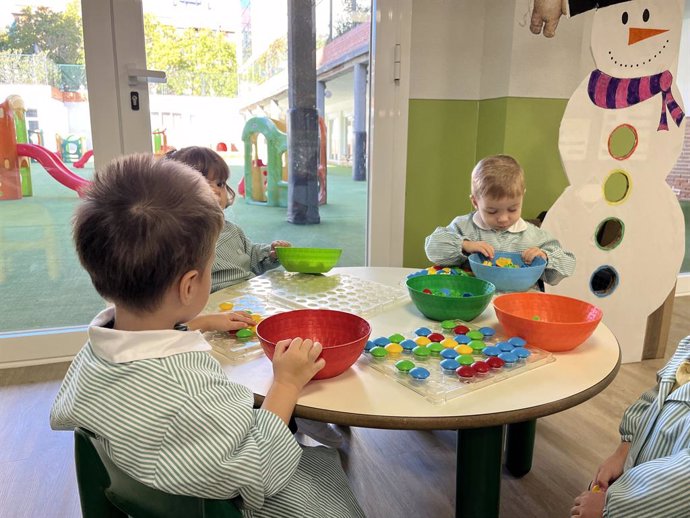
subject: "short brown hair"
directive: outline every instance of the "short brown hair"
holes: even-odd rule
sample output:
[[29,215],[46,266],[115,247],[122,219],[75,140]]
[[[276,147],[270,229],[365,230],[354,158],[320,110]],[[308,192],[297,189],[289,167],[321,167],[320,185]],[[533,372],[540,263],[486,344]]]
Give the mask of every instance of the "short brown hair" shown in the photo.
[[225,161],[221,156],[210,148],[197,146],[188,146],[172,152],[166,155],[167,158],[182,162],[192,167],[201,173],[204,177],[221,182],[227,182],[230,176],[230,171]]
[[515,158],[508,155],[493,155],[480,160],[473,169],[471,176],[471,192],[477,198],[488,197],[496,199],[511,198],[516,198],[524,195],[525,189],[524,171]]
[[83,194],[84,198],[76,211],[73,222],[73,235],[80,262],[89,274],[96,290],[105,299],[129,308],[147,311],[156,310],[169,287],[186,272],[195,269],[204,270],[211,255],[223,223],[223,214],[209,186],[197,172],[182,163],[165,159],[157,160],[151,155],[138,154],[118,158],[94,174],[93,180]]

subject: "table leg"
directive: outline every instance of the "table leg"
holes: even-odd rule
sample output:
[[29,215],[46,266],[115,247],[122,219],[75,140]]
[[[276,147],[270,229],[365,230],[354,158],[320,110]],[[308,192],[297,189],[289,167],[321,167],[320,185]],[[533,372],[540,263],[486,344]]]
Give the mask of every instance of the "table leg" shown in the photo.
[[475,429],[458,430],[457,453],[456,504],[456,518],[497,518],[499,514],[503,426],[495,426]]
[[532,466],[532,462],[536,429],[536,419],[507,425],[506,452],[506,466],[509,472],[514,476],[519,478],[527,474],[530,470]]

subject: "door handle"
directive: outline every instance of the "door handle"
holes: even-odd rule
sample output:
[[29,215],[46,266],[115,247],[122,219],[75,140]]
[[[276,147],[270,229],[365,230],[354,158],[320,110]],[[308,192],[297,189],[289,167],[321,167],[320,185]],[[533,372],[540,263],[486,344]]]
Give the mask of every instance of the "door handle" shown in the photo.
[[128,82],[129,86],[135,86],[140,83],[146,83],[150,82],[155,83],[167,83],[166,71],[153,70],[137,68],[133,65],[128,65],[127,68]]

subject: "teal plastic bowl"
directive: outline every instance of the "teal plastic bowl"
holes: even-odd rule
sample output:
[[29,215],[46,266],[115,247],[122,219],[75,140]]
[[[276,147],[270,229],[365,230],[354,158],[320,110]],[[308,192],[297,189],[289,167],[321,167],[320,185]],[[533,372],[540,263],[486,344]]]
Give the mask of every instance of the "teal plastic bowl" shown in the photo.
[[[481,314],[491,301],[496,289],[492,283],[474,277],[454,275],[424,275],[408,278],[406,283],[411,299],[419,311],[425,316],[430,319],[439,321],[457,319],[468,321],[472,320]],[[424,293],[425,288],[432,293]]]
[[469,256],[469,263],[472,271],[476,277],[485,280],[494,284],[497,290],[503,292],[517,292],[526,291],[534,286],[543,273],[546,266],[546,262],[542,257],[537,257],[532,261],[531,265],[527,265],[522,261],[521,253],[503,252],[496,252],[493,261],[494,265],[497,258],[503,257],[510,258],[515,265],[519,266],[519,268],[509,268],[483,265],[483,261],[489,260],[486,256],[478,253],[474,253]]
[[337,263],[342,253],[342,249],[336,248],[308,248],[286,247],[276,247],[276,253],[278,258],[284,269],[291,272],[308,273],[325,273],[332,269]]

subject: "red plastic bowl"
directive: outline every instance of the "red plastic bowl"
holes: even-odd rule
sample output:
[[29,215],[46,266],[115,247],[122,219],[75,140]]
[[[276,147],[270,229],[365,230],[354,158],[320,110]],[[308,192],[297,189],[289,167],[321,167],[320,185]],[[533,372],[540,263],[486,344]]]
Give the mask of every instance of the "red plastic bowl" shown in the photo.
[[285,312],[268,317],[259,323],[256,330],[260,343],[267,357],[272,359],[276,343],[284,339],[299,337],[320,342],[324,346],[320,357],[326,361],[325,367],[315,375],[313,379],[327,379],[341,374],[355,362],[363,351],[371,332],[371,327],[366,320],[356,315],[340,311],[321,309],[305,309]]
[[493,302],[496,315],[506,335],[523,337],[529,345],[549,351],[556,352],[572,350],[588,339],[594,331],[602,318],[602,311],[598,307],[578,299],[550,294],[533,292],[504,294],[496,297]]

